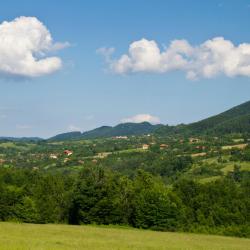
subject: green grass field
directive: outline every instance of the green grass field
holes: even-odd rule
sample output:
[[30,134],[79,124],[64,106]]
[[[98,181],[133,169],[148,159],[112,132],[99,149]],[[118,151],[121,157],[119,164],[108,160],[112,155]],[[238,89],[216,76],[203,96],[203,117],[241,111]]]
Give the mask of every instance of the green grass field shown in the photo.
[[10,250],[14,249],[23,250],[59,250],[72,249],[76,250],[85,249],[97,250],[130,249],[148,250],[152,249],[163,250],[217,250],[250,250],[250,239],[245,239],[229,237],[213,236],[192,234],[180,233],[175,233],[157,232],[124,228],[106,227],[84,226],[54,225],[14,224],[16,223],[0,223],[0,250]]

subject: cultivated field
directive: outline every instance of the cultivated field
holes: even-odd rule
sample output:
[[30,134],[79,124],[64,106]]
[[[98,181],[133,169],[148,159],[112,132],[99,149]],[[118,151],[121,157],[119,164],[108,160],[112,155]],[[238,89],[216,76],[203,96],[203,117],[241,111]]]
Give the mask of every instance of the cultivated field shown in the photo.
[[23,250],[59,250],[72,249],[76,250],[85,249],[97,250],[128,249],[133,250],[137,249],[146,250],[154,249],[161,250],[228,250],[250,250],[250,239],[244,239],[228,237],[212,236],[191,234],[179,233],[173,233],[157,232],[141,230],[122,228],[100,227],[88,226],[49,225],[20,224],[10,223],[0,223],[0,250],[10,250],[14,249]]

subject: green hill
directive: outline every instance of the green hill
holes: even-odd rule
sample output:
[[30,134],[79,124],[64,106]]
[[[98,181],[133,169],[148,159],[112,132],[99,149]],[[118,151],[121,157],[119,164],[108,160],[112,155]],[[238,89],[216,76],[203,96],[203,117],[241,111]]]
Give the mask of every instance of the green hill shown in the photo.
[[82,138],[86,138],[87,139],[92,138],[105,137],[120,136],[135,135],[139,135],[151,133],[155,131],[157,129],[163,125],[153,125],[147,122],[143,122],[141,123],[123,123],[113,127],[104,126],[84,133],[82,134]]
[[178,133],[181,134],[218,134],[241,133],[250,133],[250,100],[249,102],[244,103],[217,115],[208,118],[197,122],[186,125],[170,126],[165,126],[157,130],[156,133],[162,135]]
[[60,134],[49,139],[52,140],[60,140],[83,139],[91,139],[109,137],[118,136],[141,135],[151,133],[155,133],[159,135],[184,134],[217,134],[240,133],[250,133],[250,101],[242,104],[217,115],[208,118],[197,122],[186,125],[182,124],[176,126],[160,125],[153,125],[147,122],[137,123],[127,123],[119,124],[113,127],[109,126],[103,126],[83,133],[79,132],[72,132]]
[[59,141],[67,140],[71,140],[80,138],[82,134],[80,133],[82,132],[76,131],[74,132],[68,132],[56,135],[56,136],[50,138],[49,140],[56,140],[54,141],[61,140]]
[[226,111],[222,113],[203,120],[198,122],[194,123],[188,125],[187,128],[193,132],[199,133],[208,132],[212,132],[227,133],[250,132],[250,101],[247,102]]
[[111,250],[109,249],[132,250],[182,250],[186,249],[199,250],[250,250],[250,240],[238,238],[228,237],[214,236],[180,233],[157,232],[146,230],[139,230],[128,228],[114,227],[80,226],[58,225],[19,224],[11,223],[0,223],[0,245],[1,250],[32,249],[34,250],[39,249],[47,250],[51,249],[56,250],[84,249],[88,250]]
[[6,141],[21,142],[36,142],[44,140],[45,139],[43,139],[39,137],[6,137],[2,136],[4,137],[0,137],[0,140],[2,141]]
[[91,139],[107,137],[119,136],[140,135],[151,133],[152,133],[163,125],[153,125],[147,122],[144,122],[140,123],[125,123],[119,124],[113,127],[109,126],[103,126],[86,132],[80,133],[82,132],[72,132],[60,134],[49,139],[51,140],[59,140],[80,139]]

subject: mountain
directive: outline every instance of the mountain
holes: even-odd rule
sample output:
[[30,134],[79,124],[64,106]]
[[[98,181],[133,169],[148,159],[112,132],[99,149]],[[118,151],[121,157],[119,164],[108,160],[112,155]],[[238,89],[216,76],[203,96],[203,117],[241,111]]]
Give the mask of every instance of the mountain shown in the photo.
[[77,131],[73,132],[68,132],[59,134],[53,137],[49,138],[49,140],[60,141],[67,140],[71,140],[80,138],[82,134],[80,131]]
[[28,142],[30,141],[35,142],[39,141],[44,140],[44,139],[37,137],[23,137],[17,138],[19,137],[0,137],[0,140],[18,142]]
[[88,131],[82,133],[80,132],[72,132],[60,134],[53,137],[48,140],[60,140],[81,139],[91,139],[108,137],[119,136],[140,135],[152,133],[164,125],[153,125],[147,122],[143,122],[141,123],[125,123],[119,124],[113,127],[111,126],[104,126]]
[[153,125],[147,122],[143,122],[141,123],[126,123],[118,124],[117,126],[113,127],[105,126],[86,132],[82,134],[82,137],[87,139],[92,138],[105,137],[120,136],[135,135],[139,135],[151,133],[155,131],[157,129],[163,125]]
[[188,125],[189,129],[193,130],[197,132],[212,131],[219,131],[223,132],[225,129],[225,132],[242,132],[246,130],[244,129],[250,130],[250,101],[245,103],[244,103],[226,111],[222,113],[192,124]]
[[208,118],[194,123],[186,124],[180,124],[176,126],[160,125],[153,125],[147,122],[137,123],[125,123],[119,124],[113,127],[111,126],[104,126],[88,131],[82,133],[78,131],[79,132],[70,132],[57,135],[48,140],[63,140],[86,139],[91,139],[108,137],[119,136],[140,135],[152,133],[155,133],[159,135],[166,135],[181,134],[190,135],[209,134],[218,135],[222,134],[235,133],[250,133],[250,100],[249,102],[244,103],[217,115]]
[[157,130],[156,133],[161,134],[186,133],[184,134],[217,134],[240,133],[250,133],[250,101],[247,102],[232,108],[224,112],[219,114],[197,122],[186,125],[180,125],[171,127],[169,126],[165,126]]
[[198,133],[213,133],[215,134],[220,133],[224,134],[229,133],[237,133],[250,132],[250,101],[247,102],[232,108],[222,113],[203,120],[198,122],[194,123],[188,125],[187,128],[193,132]]
[[110,134],[112,133],[113,129],[113,127],[109,126],[101,126],[101,127],[85,132],[82,133],[82,138],[88,139],[102,137],[106,137],[111,136]]

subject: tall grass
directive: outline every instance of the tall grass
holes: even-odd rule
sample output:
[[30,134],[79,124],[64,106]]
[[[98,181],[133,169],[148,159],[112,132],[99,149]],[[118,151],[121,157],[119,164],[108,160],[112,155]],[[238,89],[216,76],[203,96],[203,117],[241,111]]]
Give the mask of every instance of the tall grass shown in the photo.
[[76,250],[80,249],[101,250],[110,250],[114,249],[127,250],[151,250],[149,249],[166,250],[250,250],[250,240],[230,237],[212,236],[181,233],[173,233],[157,232],[127,228],[104,227],[90,226],[48,225],[20,224],[13,223],[0,223],[0,249],[3,250],[61,250],[72,249]]

